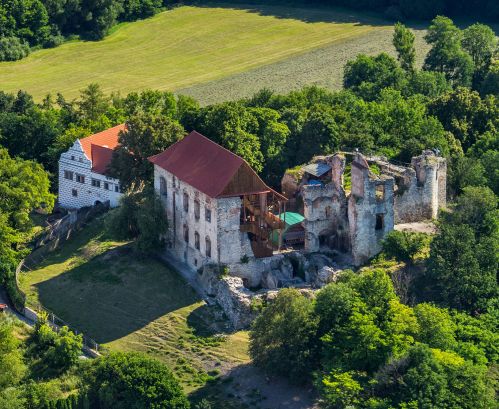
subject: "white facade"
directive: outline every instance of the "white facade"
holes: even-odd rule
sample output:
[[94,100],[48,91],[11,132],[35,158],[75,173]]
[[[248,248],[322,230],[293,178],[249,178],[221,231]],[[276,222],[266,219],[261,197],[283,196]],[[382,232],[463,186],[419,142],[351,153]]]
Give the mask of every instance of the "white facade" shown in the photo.
[[60,205],[64,208],[79,208],[93,205],[97,202],[104,202],[109,201],[111,207],[115,207],[119,204],[119,200],[121,196],[119,180],[92,171],[92,161],[85,153],[79,140],[77,140],[69,150],[61,155],[59,162],[59,175],[58,200]]

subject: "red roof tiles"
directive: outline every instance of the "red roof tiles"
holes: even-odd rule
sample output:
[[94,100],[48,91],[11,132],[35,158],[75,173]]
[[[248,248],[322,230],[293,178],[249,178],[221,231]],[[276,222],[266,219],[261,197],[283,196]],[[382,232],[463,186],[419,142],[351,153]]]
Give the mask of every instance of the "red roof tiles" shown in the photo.
[[125,129],[125,124],[122,124],[79,140],[86,155],[92,162],[92,171],[96,173],[105,174],[107,167],[111,161],[113,151],[118,145],[118,139],[119,133]]
[[166,151],[148,158],[151,162],[166,170],[193,187],[211,197],[228,196],[236,195],[232,186],[242,171],[249,175],[252,180],[251,185],[257,188],[253,193],[261,192],[270,190],[243,159],[197,132],[193,131],[184,138],[171,146]]

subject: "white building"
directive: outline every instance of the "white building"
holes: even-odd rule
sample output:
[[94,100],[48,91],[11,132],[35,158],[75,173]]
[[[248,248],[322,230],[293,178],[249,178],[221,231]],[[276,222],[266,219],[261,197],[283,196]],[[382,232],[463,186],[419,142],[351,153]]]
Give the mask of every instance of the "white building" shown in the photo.
[[117,206],[122,195],[119,180],[106,175],[108,166],[111,162],[113,150],[118,144],[119,133],[125,129],[126,125],[122,124],[87,137],[76,140],[71,148],[66,152],[62,154],[59,160],[59,204],[64,208],[79,208],[109,201],[111,207]]
[[207,263],[233,264],[240,263],[241,259],[272,256],[274,250],[269,239],[273,229],[281,228],[282,222],[268,210],[274,206],[276,211],[281,202],[286,200],[283,196],[268,187],[253,170],[246,161],[202,135],[194,131],[162,153],[148,158],[154,165],[154,185],[165,205],[171,233],[170,240],[171,251],[193,268],[198,268]]

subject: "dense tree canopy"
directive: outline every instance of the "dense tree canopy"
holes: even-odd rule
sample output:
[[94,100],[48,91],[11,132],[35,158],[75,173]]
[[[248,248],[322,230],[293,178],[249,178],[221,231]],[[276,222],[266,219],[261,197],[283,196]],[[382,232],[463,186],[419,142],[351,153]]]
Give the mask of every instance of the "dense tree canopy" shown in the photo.
[[[496,324],[483,325],[487,321],[449,312],[430,304],[419,304],[414,308],[401,304],[395,293],[389,275],[382,270],[366,270],[359,274],[343,272],[337,281],[328,285],[319,291],[315,300],[302,296],[295,290],[282,290],[274,301],[270,302],[252,327],[251,340],[253,347],[250,351],[257,365],[272,373],[277,372],[305,382],[314,380],[322,397],[321,404],[327,408],[346,408],[352,405],[359,408],[418,407],[441,408],[490,408],[494,403],[494,379],[487,369],[488,362],[496,362],[497,354],[492,352],[498,336],[493,334]],[[290,368],[304,367],[300,377],[284,370]],[[286,341],[293,338],[291,349],[287,349]]]

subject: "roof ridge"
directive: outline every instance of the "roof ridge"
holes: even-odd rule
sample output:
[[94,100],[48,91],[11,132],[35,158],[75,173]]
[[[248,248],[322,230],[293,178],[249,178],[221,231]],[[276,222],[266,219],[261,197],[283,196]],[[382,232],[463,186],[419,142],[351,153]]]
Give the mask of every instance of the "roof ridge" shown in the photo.
[[190,134],[195,134],[203,138],[212,144],[216,145],[217,147],[222,149],[229,153],[231,155],[247,163],[245,160],[245,159],[226,148],[220,144],[207,137],[199,132],[195,130],[192,130],[187,136],[192,135]]

